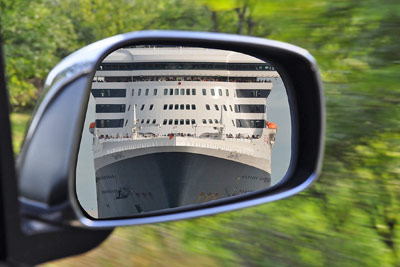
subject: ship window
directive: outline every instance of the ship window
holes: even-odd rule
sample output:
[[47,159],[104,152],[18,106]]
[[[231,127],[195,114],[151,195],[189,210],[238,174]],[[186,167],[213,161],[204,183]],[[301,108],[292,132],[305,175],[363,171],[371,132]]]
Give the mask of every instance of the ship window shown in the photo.
[[170,104],[169,106],[169,110],[172,110],[173,108],[173,104]]
[[134,90],[133,88],[131,94],[132,92],[132,96],[134,96]]
[[175,104],[174,109],[177,110],[179,109],[179,105],[177,104]]
[[184,104],[180,104],[180,109],[183,110],[184,110]]
[[196,123],[195,119],[192,119],[191,122],[191,124],[196,124]]
[[272,90],[257,90],[241,89],[237,89],[236,92],[238,98],[255,98],[253,97],[262,98],[267,98],[269,95],[271,91]]
[[174,125],[178,125],[178,119],[175,119],[174,121]]
[[164,90],[164,95],[167,95],[168,93],[168,89],[166,87]]
[[151,103],[149,110],[152,110],[154,105],[152,104]]
[[195,104],[192,104],[192,110],[196,110],[196,108]]
[[153,91],[153,95],[157,95],[157,91],[159,90],[155,89]]
[[139,89],[138,94],[138,96],[141,96],[141,89]]
[[206,96],[206,89],[202,89],[202,92],[203,96]]
[[226,96],[229,96],[229,89],[226,89]]
[[144,123],[144,119],[142,119],[141,121],[142,125]]
[[172,125],[173,121],[171,118],[168,122],[169,125]]
[[194,87],[192,90],[192,95],[196,95],[196,89]]
[[184,119],[180,119],[180,125],[184,125]]
[[233,109],[231,105],[229,105],[231,112],[233,112]]
[[190,95],[190,89],[186,89],[186,95]]
[[174,89],[170,88],[170,95],[173,95],[173,90]]
[[204,124],[208,124],[207,123],[206,119],[202,119],[202,123]]
[[219,111],[219,108],[217,104],[214,105],[216,110]]
[[190,105],[188,104],[186,104],[186,110],[190,110]]
[[265,121],[263,120],[250,120],[240,119],[236,119],[236,123],[237,127],[242,128],[264,128],[265,126]]
[[212,124],[213,123],[212,119],[210,119],[208,120],[209,124]]
[[96,104],[96,113],[121,113],[125,112],[126,105],[124,104]]
[[235,128],[235,126],[234,119],[233,121],[232,119],[232,123]]
[[188,119],[186,119],[185,123],[186,125],[190,125],[190,120]]
[[175,89],[175,95],[179,95],[179,89]]
[[150,123],[150,119],[147,119],[146,124],[149,124]]
[[211,95],[214,96],[215,96],[215,90],[213,89],[211,89]]
[[93,96],[97,98],[98,97],[126,97],[126,89],[92,89],[91,92]]
[[206,105],[206,109],[209,110],[210,110],[210,107],[207,103]]
[[149,89],[146,89],[145,92],[146,97],[149,93]]
[[168,106],[167,104],[164,104],[163,109],[166,110]]
[[214,121],[217,125],[219,123],[217,119],[214,119]]
[[219,92],[219,96],[222,96],[222,89],[219,89],[218,92]]
[[238,113],[264,113],[265,111],[265,106],[263,105],[250,105],[242,104],[240,105],[235,105],[235,112]]
[[227,111],[226,105],[223,105],[223,107],[224,111]]
[[95,125],[96,123],[96,128],[118,128],[123,127],[124,119],[112,119],[108,120],[96,120]]
[[167,123],[167,119],[164,119],[163,124],[164,125],[168,124]]
[[141,107],[141,110],[143,110],[145,106],[145,105],[144,103]]
[[156,119],[153,119],[152,124],[156,124]]
[[181,95],[185,95],[185,89],[182,88],[181,91]]

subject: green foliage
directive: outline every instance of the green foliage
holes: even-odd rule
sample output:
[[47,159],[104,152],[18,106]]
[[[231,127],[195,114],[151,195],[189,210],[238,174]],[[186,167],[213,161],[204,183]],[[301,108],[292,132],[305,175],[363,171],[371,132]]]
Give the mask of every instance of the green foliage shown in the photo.
[[12,105],[17,108],[32,107],[47,71],[61,58],[79,47],[105,37],[124,32],[146,29],[172,29],[214,31],[247,34],[289,42],[304,47],[316,57],[322,73],[326,97],[327,119],[327,131],[324,167],[320,180],[304,193],[290,199],[241,211],[187,221],[120,229],[100,249],[76,260],[108,266],[110,261],[127,266],[136,265],[257,266],[332,266],[398,266],[400,245],[400,207],[400,89],[398,85],[400,69],[400,5],[394,0],[335,1],[289,0],[285,1],[223,0],[161,0],[156,2],[144,1],[45,0],[27,1],[20,0],[0,2],[7,66],[7,73]]
[[11,114],[12,131],[13,137],[13,144],[14,154],[18,154],[19,151],[23,141],[26,130],[27,125],[30,118],[30,114],[22,113],[15,113]]
[[40,1],[30,1],[20,0],[8,5],[2,7],[2,33],[4,41],[4,45],[9,91],[10,91],[11,103],[16,109],[32,109],[39,92],[43,84],[43,80],[52,67],[60,60],[78,47],[75,41],[75,35],[70,20],[64,16],[60,14],[51,1],[44,0]]

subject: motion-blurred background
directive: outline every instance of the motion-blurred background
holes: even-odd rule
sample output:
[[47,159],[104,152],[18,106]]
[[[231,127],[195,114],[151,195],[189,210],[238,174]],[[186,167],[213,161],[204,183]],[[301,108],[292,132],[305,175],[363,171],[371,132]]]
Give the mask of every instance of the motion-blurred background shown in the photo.
[[14,141],[14,147],[17,154],[24,136],[24,130],[48,72],[61,59],[82,46],[115,34],[146,29],[171,29],[235,33],[263,37],[292,43],[310,51],[316,58],[321,70],[325,90],[327,114],[327,138],[322,176],[310,189],[292,198],[249,209],[193,220],[116,229],[110,238],[98,248],[84,255],[47,263],[48,266],[267,266],[400,266],[400,60],[400,3],[396,0],[351,0],[347,1],[275,0],[256,1],[252,0],[159,0],[155,1],[129,0],[1,0],[0,7],[2,32],[5,48],[9,94],[13,112],[12,116]]

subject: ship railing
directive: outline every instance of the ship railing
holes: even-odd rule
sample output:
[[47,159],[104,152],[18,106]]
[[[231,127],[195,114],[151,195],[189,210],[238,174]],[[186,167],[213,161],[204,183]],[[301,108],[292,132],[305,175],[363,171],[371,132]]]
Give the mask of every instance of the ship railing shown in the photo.
[[[227,138],[227,137],[222,138],[208,137],[203,137],[191,135],[191,136],[186,135],[184,136],[176,136],[176,135],[172,137],[175,138],[184,138],[196,140],[207,140],[224,141],[233,142],[252,143],[256,140],[260,139],[260,137],[255,138],[249,137],[248,138],[244,137],[231,137]],[[104,143],[122,142],[132,140],[136,140],[138,141],[143,140],[147,140],[170,139],[169,135],[162,135],[158,136],[147,136],[149,137],[139,136],[134,138],[130,137],[116,137],[102,138],[98,138],[97,142],[101,144]]]
[[160,77],[158,76],[105,76],[95,76],[92,82],[100,82],[98,83],[107,82],[180,82],[184,81],[191,82],[219,82],[242,83],[272,83],[272,81],[267,79],[279,78],[279,74],[275,73],[277,74],[272,74],[266,77],[259,76],[255,77],[236,77],[232,76],[220,77],[195,76],[185,76],[182,80],[182,76],[177,77],[171,76]]
[[[110,142],[106,142],[100,143],[94,147],[94,153],[100,153],[109,154],[116,153],[128,150],[140,149],[154,147],[172,146],[181,147],[187,146],[188,147],[206,148],[208,149],[219,150],[238,153],[243,154],[254,155],[260,152],[265,153],[265,148],[256,147],[254,142],[251,148],[241,146],[240,143],[245,143],[249,144],[252,143],[251,140],[246,139],[242,139],[230,138],[235,140],[223,139],[219,144],[218,140],[213,140],[202,138],[190,138],[180,137],[175,140],[167,138],[146,138],[130,140],[126,139],[114,139]],[[118,141],[123,141],[128,142],[132,140],[137,142],[120,145]],[[113,143],[117,146],[106,148],[108,146],[112,146]],[[230,143],[228,144],[223,141],[227,141]],[[106,147],[103,147],[104,144]]]

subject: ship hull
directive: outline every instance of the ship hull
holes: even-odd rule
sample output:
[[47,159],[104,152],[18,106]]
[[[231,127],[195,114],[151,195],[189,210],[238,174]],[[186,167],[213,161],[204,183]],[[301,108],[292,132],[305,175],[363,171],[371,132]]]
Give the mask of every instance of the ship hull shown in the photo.
[[271,183],[271,175],[264,170],[234,161],[202,154],[182,152],[163,152],[136,156],[113,162],[101,167],[96,170],[96,182],[98,205],[98,217],[103,218],[129,216],[141,213],[201,203],[264,189],[269,187]]

